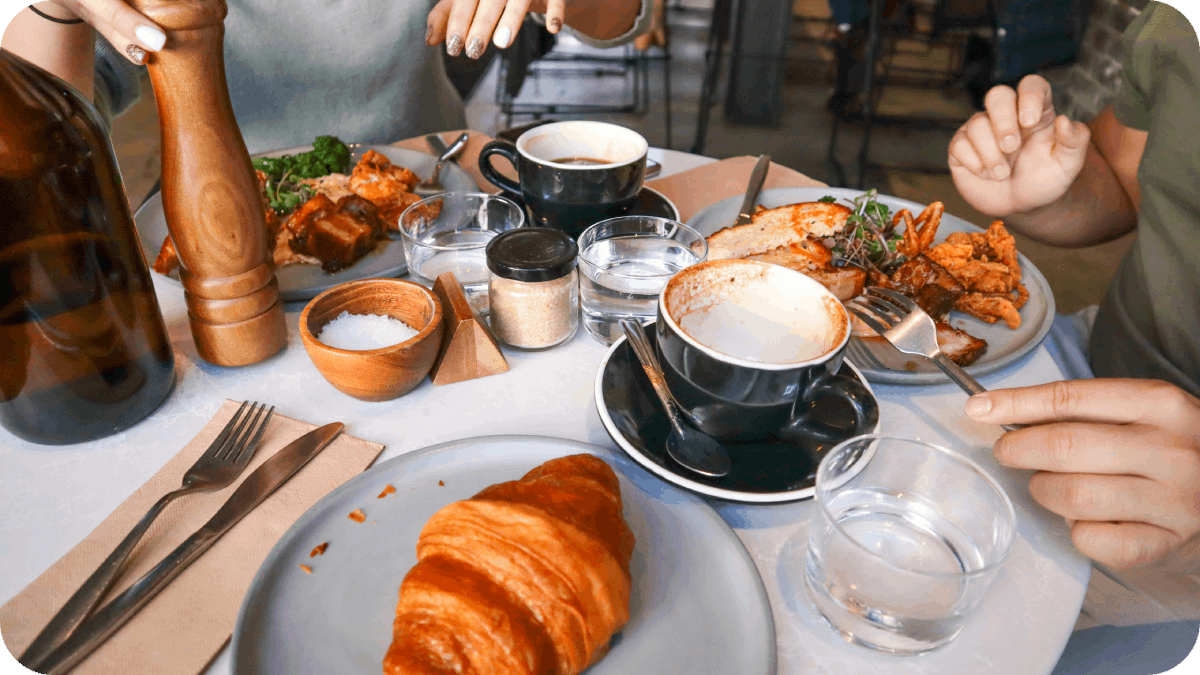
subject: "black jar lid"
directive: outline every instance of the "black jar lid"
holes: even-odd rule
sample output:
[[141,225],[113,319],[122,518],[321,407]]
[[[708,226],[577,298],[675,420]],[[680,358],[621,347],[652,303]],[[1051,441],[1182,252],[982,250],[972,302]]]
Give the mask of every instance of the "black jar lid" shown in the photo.
[[487,265],[491,272],[503,278],[524,282],[543,282],[562,278],[572,271],[578,251],[576,243],[566,234],[556,229],[535,227],[521,227],[498,234],[486,246]]

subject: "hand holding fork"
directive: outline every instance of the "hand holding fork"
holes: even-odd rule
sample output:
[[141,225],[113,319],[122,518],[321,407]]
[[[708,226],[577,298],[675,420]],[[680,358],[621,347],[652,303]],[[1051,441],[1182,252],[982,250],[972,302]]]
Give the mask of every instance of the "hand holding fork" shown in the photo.
[[[846,309],[887,340],[902,353],[926,357],[944,371],[948,377],[969,394],[974,395],[987,391],[982,385],[941,351],[937,342],[936,327],[931,317],[911,299],[896,291],[879,287],[868,287],[862,294],[846,303]],[[1008,424],[1001,427],[1009,431],[1023,428],[1027,425]]]

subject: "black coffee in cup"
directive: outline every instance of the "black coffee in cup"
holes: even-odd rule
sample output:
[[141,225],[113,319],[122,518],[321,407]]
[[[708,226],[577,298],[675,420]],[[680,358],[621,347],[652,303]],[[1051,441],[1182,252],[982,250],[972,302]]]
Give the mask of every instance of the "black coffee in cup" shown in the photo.
[[[533,225],[556,228],[575,238],[595,222],[625,214],[637,201],[644,177],[648,144],[642,136],[631,130],[616,125],[587,121],[569,121],[538,126],[523,133],[514,144],[503,141],[494,141],[486,145],[480,153],[479,166],[484,177],[510,196],[522,201],[529,209]],[[514,181],[500,174],[491,163],[491,155],[502,155],[517,169],[518,180]]]

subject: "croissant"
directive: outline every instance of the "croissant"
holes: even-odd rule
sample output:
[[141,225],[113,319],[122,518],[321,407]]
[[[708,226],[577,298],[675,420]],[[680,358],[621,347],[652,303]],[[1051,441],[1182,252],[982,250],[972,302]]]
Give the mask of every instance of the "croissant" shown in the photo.
[[630,564],[635,539],[623,518],[619,482],[608,464],[590,455],[575,455],[547,461],[516,481],[492,485],[469,499],[450,504],[433,515],[422,529],[417,544],[417,562],[401,583],[391,645],[382,664],[385,675],[447,674],[474,675],[576,675],[606,654],[611,637],[629,620]]

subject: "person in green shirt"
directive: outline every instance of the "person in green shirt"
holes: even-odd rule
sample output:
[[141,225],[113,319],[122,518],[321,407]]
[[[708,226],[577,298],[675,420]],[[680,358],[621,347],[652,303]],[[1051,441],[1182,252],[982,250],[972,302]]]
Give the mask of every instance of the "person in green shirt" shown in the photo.
[[979,394],[967,401],[967,415],[982,422],[1036,425],[1004,435],[993,448],[1002,465],[1036,470],[1029,486],[1034,499],[1071,523],[1074,546],[1095,560],[1121,569],[1152,562],[1183,572],[1200,572],[1200,249],[1200,137],[1196,123],[1200,102],[1200,49],[1194,29],[1178,10],[1153,2],[1124,34],[1128,45],[1122,87],[1113,104],[1087,126],[1054,113],[1049,82],[1037,75],[1024,78],[1016,88],[997,86],[986,94],[986,108],[962,126],[949,145],[949,167],[957,189],[972,206],[1038,241],[1066,247],[1093,245],[1137,229],[1138,240],[1123,262],[1097,314],[1088,345],[1089,363],[1097,378]]

